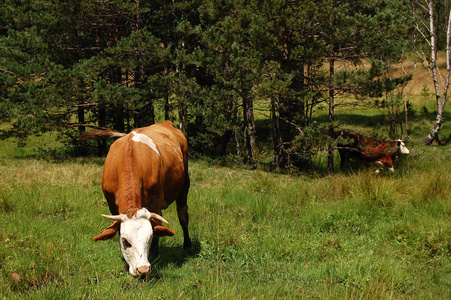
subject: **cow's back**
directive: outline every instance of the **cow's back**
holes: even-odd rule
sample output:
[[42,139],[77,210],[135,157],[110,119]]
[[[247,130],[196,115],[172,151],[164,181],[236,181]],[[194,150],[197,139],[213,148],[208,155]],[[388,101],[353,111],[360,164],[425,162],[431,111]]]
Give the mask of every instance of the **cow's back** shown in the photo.
[[[174,128],[171,121],[166,121],[154,125],[136,130],[136,132],[144,134],[152,138],[159,152],[160,160],[158,175],[159,176],[157,186],[163,188],[164,193],[164,197],[160,208],[156,205],[152,203],[148,204],[152,210],[158,212],[159,209],[164,209],[174,201],[178,196],[187,177],[188,167],[187,156],[188,158],[188,148],[187,141],[183,133],[179,130]],[[157,166],[151,165],[145,165],[145,171],[150,177],[154,177],[156,172],[152,169]],[[152,188],[155,182],[150,181],[146,189]]]
[[112,144],[104,165],[104,172],[102,180],[102,187],[112,214],[123,213],[123,209],[131,206],[148,208],[150,211],[158,213],[176,199],[184,183],[187,172],[187,162],[188,148],[186,139],[181,131],[173,127],[172,122],[167,121],[147,127],[136,129],[126,136],[119,139]]

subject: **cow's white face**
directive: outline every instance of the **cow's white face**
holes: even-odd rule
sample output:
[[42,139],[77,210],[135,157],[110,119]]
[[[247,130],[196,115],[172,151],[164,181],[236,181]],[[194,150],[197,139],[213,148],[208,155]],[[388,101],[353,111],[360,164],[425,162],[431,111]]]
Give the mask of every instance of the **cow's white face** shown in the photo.
[[150,264],[148,260],[149,247],[153,237],[153,231],[150,219],[153,218],[167,223],[167,221],[160,216],[154,213],[150,213],[145,207],[136,212],[130,219],[127,215],[123,214],[115,216],[104,216],[109,219],[115,220],[120,222],[119,239],[120,248],[124,258],[129,267],[129,273],[133,276],[138,276],[150,273]]
[[399,152],[400,154],[404,154],[406,155],[410,153],[409,149],[406,147],[404,141],[400,140],[397,140],[399,148]]
[[119,242],[122,253],[125,260],[129,266],[129,271],[131,275],[136,276],[149,273],[150,271],[150,265],[148,258],[149,246],[153,237],[153,230],[150,221],[150,213],[144,208],[137,212],[137,214],[131,218],[126,217],[121,223],[119,235]]

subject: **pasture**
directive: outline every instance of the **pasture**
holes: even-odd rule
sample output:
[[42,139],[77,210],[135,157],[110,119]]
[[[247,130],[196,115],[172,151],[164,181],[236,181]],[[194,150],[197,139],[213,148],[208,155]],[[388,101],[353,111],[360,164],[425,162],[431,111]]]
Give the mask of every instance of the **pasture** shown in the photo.
[[451,151],[449,147],[426,147],[413,143],[408,145],[415,154],[398,161],[395,173],[376,174],[368,169],[331,176],[319,175],[289,175],[222,166],[217,163],[198,160],[190,160],[191,191],[189,195],[190,229],[194,247],[188,251],[182,250],[183,237],[173,205],[163,213],[176,234],[173,238],[160,238],[160,256],[151,258],[152,270],[147,279],[132,278],[125,270],[117,239],[95,242],[91,239],[111,222],[100,216],[109,212],[100,187],[103,159],[72,159],[61,161],[27,158],[27,149],[15,147],[11,142],[1,140],[0,167],[0,297],[11,299],[129,299],[133,298],[170,299],[449,299],[451,294]]

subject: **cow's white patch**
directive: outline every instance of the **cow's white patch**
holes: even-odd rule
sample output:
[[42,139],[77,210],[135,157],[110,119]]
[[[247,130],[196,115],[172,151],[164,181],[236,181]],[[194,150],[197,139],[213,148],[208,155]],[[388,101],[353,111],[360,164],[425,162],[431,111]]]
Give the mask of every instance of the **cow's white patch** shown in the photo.
[[382,161],[376,161],[372,163],[378,168],[375,171],[376,175],[377,174],[382,170],[384,169],[385,165]]
[[134,141],[143,143],[147,145],[159,155],[161,155],[160,154],[155,144],[151,138],[144,134],[141,134],[134,131],[132,131],[133,136],[134,135],[132,139]]
[[147,209],[142,208],[131,219],[124,215],[123,219],[121,223],[119,239],[119,244],[125,260],[129,266],[129,271],[131,275],[135,276],[150,272],[150,265],[148,258],[149,246],[153,236],[153,230],[150,221],[150,214]]
[[401,140],[396,140],[401,143],[399,145],[399,150],[400,154],[406,154],[406,155],[410,153],[409,149],[405,146],[405,143]]
[[125,260],[129,266],[129,271],[131,275],[135,276],[147,274],[150,272],[150,265],[148,258],[149,246],[153,237],[153,229],[150,220],[159,221],[166,223],[168,223],[164,218],[157,214],[149,212],[146,208],[140,208],[130,219],[126,214],[114,215],[115,216],[103,215],[103,216],[109,219],[120,222],[119,237],[119,242],[122,253]]

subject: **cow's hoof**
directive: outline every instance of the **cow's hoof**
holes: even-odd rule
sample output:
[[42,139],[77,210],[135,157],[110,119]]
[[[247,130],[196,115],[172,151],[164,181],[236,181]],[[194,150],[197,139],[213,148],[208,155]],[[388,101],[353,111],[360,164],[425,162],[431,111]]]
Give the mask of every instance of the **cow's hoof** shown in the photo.
[[191,240],[187,240],[189,241],[184,241],[183,248],[186,249],[190,249],[192,246],[192,244]]

